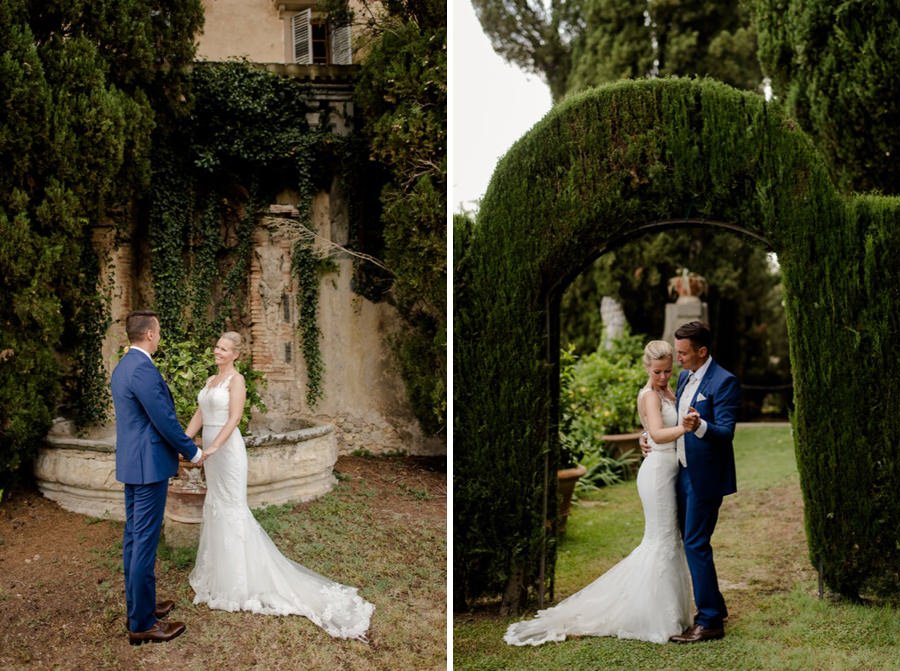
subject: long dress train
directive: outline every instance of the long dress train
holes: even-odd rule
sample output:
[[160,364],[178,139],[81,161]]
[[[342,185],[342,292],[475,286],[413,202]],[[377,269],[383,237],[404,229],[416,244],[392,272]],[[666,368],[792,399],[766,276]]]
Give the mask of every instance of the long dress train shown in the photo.
[[[332,636],[365,640],[374,606],[360,597],[356,588],[341,585],[283,556],[253,516],[247,504],[247,456],[242,435],[236,428],[223,446],[204,463],[207,491],[203,509],[203,519],[196,563],[188,579],[195,592],[194,604],[206,603],[210,608],[231,611],[241,610],[264,614],[305,616]],[[205,386],[197,396],[203,419],[203,444],[210,445],[228,420],[230,378],[219,386]]]
[[[629,555],[589,585],[552,607],[538,612],[535,618],[510,625],[503,639],[510,645],[538,645],[551,641],[563,641],[568,636],[609,636],[663,643],[672,635],[681,633],[691,624],[693,607],[690,581],[677,519],[675,484],[678,468],[674,442],[657,445],[651,440],[653,450],[638,470],[637,485],[645,518],[644,536],[639,546]],[[662,405],[663,422],[666,427],[675,426],[678,418],[675,403],[665,398]],[[647,388],[640,393],[653,393]]]

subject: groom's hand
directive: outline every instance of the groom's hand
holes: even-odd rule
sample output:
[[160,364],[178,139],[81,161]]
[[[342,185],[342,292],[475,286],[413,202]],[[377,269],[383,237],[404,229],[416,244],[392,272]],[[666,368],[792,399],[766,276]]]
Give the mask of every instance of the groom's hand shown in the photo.
[[649,443],[648,436],[648,432],[643,431],[640,436],[639,443],[644,457],[646,457],[651,453],[652,449]]
[[691,407],[687,413],[683,416],[682,424],[686,432],[695,432],[700,426],[700,417],[695,408]]

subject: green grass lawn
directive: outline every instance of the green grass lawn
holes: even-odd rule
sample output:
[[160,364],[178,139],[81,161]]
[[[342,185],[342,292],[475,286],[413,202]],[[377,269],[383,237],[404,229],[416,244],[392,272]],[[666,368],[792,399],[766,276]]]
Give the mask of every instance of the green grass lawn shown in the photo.
[[[739,493],[725,499],[713,543],[721,587],[730,611],[724,640],[686,646],[664,645],[607,638],[587,638],[524,648],[508,646],[501,639],[508,624],[520,618],[498,618],[496,605],[454,617],[454,669],[473,671],[564,669],[568,671],[603,669],[691,670],[716,669],[879,670],[900,669],[900,618],[895,608],[855,605],[817,598],[816,574],[809,565],[803,529],[802,505],[790,426],[740,426],[735,441]],[[643,518],[634,480],[604,489],[577,503],[569,520],[566,535],[560,546],[556,575],[556,599],[561,599],[582,588],[629,553],[639,543],[643,532]]]

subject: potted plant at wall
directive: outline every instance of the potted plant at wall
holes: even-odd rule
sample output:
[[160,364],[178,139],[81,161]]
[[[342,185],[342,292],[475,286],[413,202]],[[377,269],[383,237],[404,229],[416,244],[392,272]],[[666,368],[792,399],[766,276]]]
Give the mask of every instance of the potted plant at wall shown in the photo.
[[[581,356],[575,354],[573,345],[561,352],[560,395],[560,421],[561,469],[558,474],[560,494],[564,497],[568,487],[563,481],[572,479],[572,488],[576,495],[614,483],[633,475],[640,462],[639,438],[640,426],[636,408],[637,393],[647,377],[641,361],[644,337],[627,335],[612,341],[610,348],[602,347],[595,352]],[[561,498],[559,530],[565,530],[565,519],[570,509],[570,499]],[[573,470],[577,463],[579,475]]]

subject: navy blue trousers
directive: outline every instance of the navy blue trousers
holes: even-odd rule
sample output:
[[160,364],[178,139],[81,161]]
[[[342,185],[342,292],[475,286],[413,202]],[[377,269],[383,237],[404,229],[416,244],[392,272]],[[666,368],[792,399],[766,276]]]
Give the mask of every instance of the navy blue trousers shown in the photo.
[[166,501],[168,479],[159,482],[141,485],[125,484],[125,499],[126,521],[123,539],[123,564],[129,631],[140,632],[150,629],[155,623],[156,591],[155,563]]
[[694,622],[708,628],[721,628],[727,612],[723,598],[719,589],[710,541],[715,527],[722,498],[702,499],[697,496],[691,484],[688,470],[680,466],[676,486],[679,520],[688,567],[691,575],[695,602],[698,611]]

